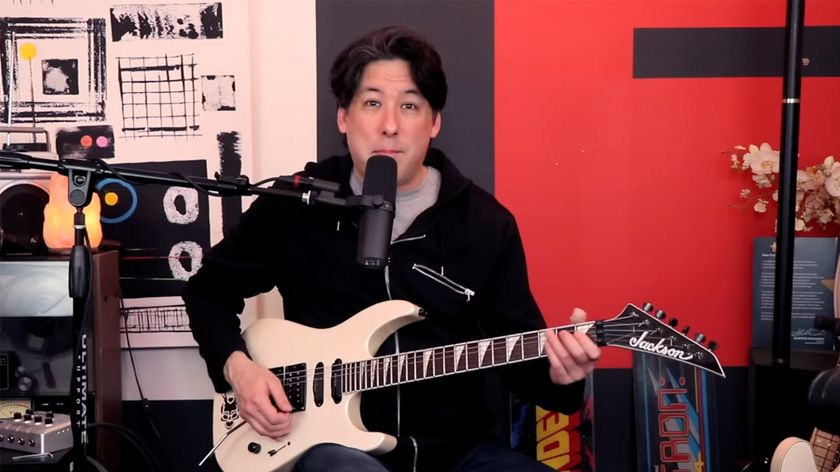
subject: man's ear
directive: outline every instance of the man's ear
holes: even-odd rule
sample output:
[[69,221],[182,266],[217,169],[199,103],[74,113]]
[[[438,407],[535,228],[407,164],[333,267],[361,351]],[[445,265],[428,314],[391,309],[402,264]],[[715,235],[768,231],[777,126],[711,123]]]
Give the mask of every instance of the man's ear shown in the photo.
[[340,106],[337,110],[337,124],[338,128],[341,133],[346,134],[347,121],[346,120],[347,110]]
[[440,111],[436,111],[433,120],[433,127],[431,131],[431,138],[435,138],[439,133],[441,129],[442,123],[442,115]]

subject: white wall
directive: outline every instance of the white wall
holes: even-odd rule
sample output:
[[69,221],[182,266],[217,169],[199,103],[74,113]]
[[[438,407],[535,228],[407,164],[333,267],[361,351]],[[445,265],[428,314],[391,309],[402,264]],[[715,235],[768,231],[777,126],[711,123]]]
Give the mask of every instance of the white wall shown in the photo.
[[[317,160],[315,0],[289,2],[269,0],[249,0],[251,73],[251,111],[253,154],[242,159],[252,158],[252,183],[273,176],[291,174],[301,169],[305,162]],[[171,349],[136,349],[133,354],[144,395],[150,400],[197,399],[212,398],[213,388],[206,374],[205,365],[196,348],[175,348]],[[248,325],[254,316],[282,316],[282,300],[275,291],[248,301],[242,325]],[[127,351],[122,352],[122,380],[124,401],[140,399]]]

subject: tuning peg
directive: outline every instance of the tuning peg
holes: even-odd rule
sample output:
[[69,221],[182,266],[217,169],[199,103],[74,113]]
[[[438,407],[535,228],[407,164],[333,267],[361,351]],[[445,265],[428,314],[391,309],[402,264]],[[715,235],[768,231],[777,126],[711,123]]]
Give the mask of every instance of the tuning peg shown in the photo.
[[668,323],[670,326],[675,328],[678,324],[678,319],[674,318],[672,318]]
[[651,312],[652,311],[654,307],[651,303],[647,302],[645,302],[642,307],[643,310],[647,312]]
[[688,334],[690,330],[690,326],[685,326],[681,331],[684,335],[688,335]]
[[711,341],[708,346],[709,350],[713,352],[717,350],[719,348],[719,344],[717,342],[713,341]]
[[666,316],[666,312],[660,309],[655,313],[656,318],[657,318],[661,320],[665,320],[664,319]]
[[699,333],[696,338],[695,338],[698,343],[702,343],[705,339],[705,335],[703,333]]

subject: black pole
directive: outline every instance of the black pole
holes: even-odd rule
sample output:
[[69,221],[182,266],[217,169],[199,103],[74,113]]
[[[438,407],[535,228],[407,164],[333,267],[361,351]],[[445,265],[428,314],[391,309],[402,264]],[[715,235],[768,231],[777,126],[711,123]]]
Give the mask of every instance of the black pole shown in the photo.
[[87,352],[86,329],[90,305],[91,265],[91,251],[86,242],[87,238],[84,209],[92,200],[93,186],[91,172],[72,169],[68,172],[68,202],[77,209],[74,215],[74,245],[71,250],[69,265],[69,292],[73,300],[73,364],[71,380],[71,391],[72,403],[71,412],[73,443],[73,470],[84,472],[92,470],[87,452],[88,442],[88,405],[89,379],[87,365]]
[[783,90],[783,113],[778,200],[777,242],[774,294],[774,314],[772,356],[773,365],[788,367],[790,362],[790,346],[795,224],[796,179],[798,160],[799,119],[800,105],[802,43],[801,39],[804,26],[804,16],[805,0],[788,0]]

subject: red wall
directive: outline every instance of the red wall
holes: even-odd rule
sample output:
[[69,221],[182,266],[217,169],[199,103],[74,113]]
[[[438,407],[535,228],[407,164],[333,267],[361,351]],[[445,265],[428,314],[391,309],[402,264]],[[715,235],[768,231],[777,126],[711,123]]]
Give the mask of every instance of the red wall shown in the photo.
[[[768,141],[777,149],[780,145],[782,78],[633,79],[633,28],[642,27],[784,27],[787,4],[783,1],[615,1],[500,1],[495,4],[496,114],[496,196],[516,214],[525,241],[533,290],[550,323],[565,324],[573,306],[584,307],[594,320],[615,315],[627,304],[648,301],[720,343],[719,355],[725,365],[746,365],[751,336],[752,284],[752,238],[773,234],[773,215],[758,216],[749,209],[736,208],[739,190],[749,184],[749,179],[728,169],[731,146]],[[840,157],[840,78],[804,78],[802,92],[800,166],[814,164],[830,154]],[[806,25],[840,25],[840,2],[810,0],[806,7]],[[624,350],[606,349],[603,367],[630,367],[630,357]]]

